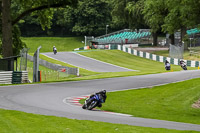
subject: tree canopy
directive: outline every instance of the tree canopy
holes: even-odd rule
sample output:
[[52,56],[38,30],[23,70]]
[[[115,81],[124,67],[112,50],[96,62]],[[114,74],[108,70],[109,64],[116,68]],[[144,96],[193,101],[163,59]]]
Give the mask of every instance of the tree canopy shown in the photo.
[[8,57],[13,55],[13,33],[12,35],[13,29],[13,25],[17,24],[20,20],[26,16],[31,14],[37,16],[40,24],[42,25],[43,29],[46,27],[50,27],[53,14],[53,10],[50,8],[56,8],[63,7],[67,5],[72,6],[72,7],[76,6],[78,1],[76,0],[29,0],[1,0],[0,2],[2,3],[1,6],[2,11],[1,13],[2,25],[1,23],[2,31],[2,51],[3,57]]
[[[185,35],[187,28],[191,28],[198,27],[200,23],[200,0],[33,0],[0,0],[1,6],[0,20],[1,18],[0,27],[1,25],[0,35],[2,39],[2,47],[0,43],[0,51],[2,51],[3,57],[6,57],[18,54],[20,49],[25,46],[20,39],[20,29],[23,35],[28,36],[48,35],[51,36],[91,35],[96,36],[105,34],[106,25],[109,25],[109,31],[128,28],[137,29],[150,28],[153,34],[154,39],[156,44],[157,32],[160,31],[172,34],[178,30],[181,30],[182,34],[182,40]],[[40,30],[41,26],[44,31]]]

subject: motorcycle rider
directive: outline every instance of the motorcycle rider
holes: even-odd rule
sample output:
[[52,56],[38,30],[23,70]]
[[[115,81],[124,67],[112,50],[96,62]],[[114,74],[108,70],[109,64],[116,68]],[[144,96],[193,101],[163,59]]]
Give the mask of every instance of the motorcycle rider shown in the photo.
[[180,60],[180,66],[185,70],[187,70],[186,63],[182,60]]
[[181,65],[185,62],[183,60],[180,60],[180,65]]
[[57,53],[57,49],[54,45],[53,47],[53,53],[56,54]]
[[170,64],[166,59],[165,64],[165,68],[166,70],[170,70]]
[[91,98],[95,95],[99,95],[100,99],[100,101],[97,106],[100,107],[102,107],[102,103],[105,103],[107,97],[106,94],[106,90],[101,90],[103,91],[100,91],[94,94],[90,95],[90,99]]

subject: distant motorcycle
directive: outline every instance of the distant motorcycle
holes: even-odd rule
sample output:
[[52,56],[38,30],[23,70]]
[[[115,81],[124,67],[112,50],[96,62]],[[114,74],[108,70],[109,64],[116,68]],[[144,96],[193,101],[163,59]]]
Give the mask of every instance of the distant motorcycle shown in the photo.
[[180,61],[180,65],[183,70],[187,70],[187,66],[185,62],[184,61]]
[[98,93],[96,93],[92,95],[86,99],[84,104],[83,104],[82,108],[85,109],[91,110],[96,107],[102,107],[102,103],[104,103],[106,99],[106,91],[104,91],[106,90],[102,91]]
[[57,53],[57,50],[54,50],[54,55],[58,54]]
[[55,56],[57,53],[57,49],[54,45],[53,48],[53,52]]
[[170,64],[166,59],[165,64],[165,68],[166,70],[170,70],[171,69]]

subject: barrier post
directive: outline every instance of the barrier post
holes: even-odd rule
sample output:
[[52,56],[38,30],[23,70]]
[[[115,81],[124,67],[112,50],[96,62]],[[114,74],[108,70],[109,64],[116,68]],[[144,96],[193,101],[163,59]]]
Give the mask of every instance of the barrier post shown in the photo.
[[40,71],[40,83],[42,80],[42,75],[41,72],[43,71]]

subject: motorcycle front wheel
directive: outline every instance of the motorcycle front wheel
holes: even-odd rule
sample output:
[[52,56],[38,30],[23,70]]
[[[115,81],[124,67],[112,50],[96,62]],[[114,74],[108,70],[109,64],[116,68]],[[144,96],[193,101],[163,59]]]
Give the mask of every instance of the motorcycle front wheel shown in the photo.
[[96,101],[92,101],[90,105],[89,105],[87,109],[90,110],[91,110],[97,106],[98,102]]

